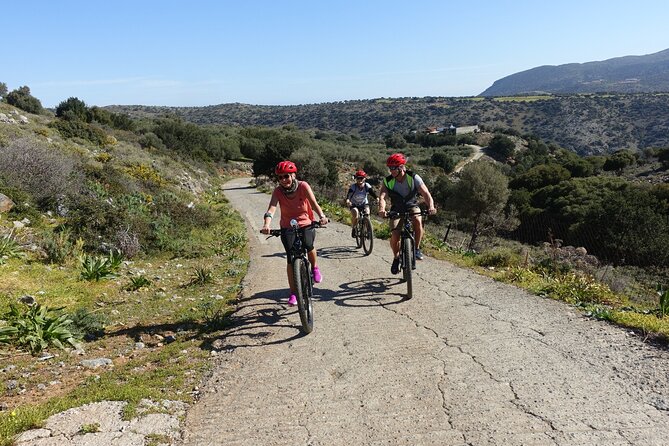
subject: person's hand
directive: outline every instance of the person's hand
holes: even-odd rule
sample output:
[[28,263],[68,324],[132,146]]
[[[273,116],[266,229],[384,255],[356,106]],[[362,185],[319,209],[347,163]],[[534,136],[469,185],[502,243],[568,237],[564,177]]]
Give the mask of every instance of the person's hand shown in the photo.
[[385,218],[387,215],[387,213],[385,209],[379,209],[378,214],[381,217]]
[[261,233],[265,234],[269,234],[270,232],[270,227],[264,225],[261,229]]
[[437,211],[435,207],[432,207],[428,209],[428,214],[431,215],[435,215]]
[[327,224],[329,221],[325,215],[321,215],[320,218],[319,222],[322,226],[327,225]]
[[346,201],[347,206],[349,206],[349,208],[352,204],[352,203],[348,198]]

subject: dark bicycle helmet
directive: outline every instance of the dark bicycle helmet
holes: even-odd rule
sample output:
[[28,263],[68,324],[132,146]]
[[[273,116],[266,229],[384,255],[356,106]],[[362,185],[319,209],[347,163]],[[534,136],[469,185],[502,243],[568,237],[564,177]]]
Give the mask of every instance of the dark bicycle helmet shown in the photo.
[[406,161],[406,157],[402,154],[400,153],[396,153],[389,156],[386,163],[388,167],[405,165],[407,160]]
[[355,172],[354,177],[358,178],[359,177],[366,178],[367,174],[362,170],[359,170]]
[[280,174],[295,173],[297,172],[297,168],[295,164],[293,162],[286,160],[287,161],[283,161],[279,162],[275,168],[275,174],[280,175]]

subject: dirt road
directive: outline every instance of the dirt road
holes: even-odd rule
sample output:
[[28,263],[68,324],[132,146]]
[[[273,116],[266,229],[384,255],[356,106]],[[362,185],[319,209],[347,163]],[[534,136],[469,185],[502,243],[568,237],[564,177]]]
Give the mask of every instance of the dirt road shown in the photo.
[[301,337],[298,313],[286,304],[285,260],[279,239],[266,240],[258,232],[269,197],[250,188],[246,179],[228,183],[225,194],[248,222],[251,251],[251,263],[235,323],[221,340],[225,346],[200,401],[188,412],[184,438],[187,445],[622,445],[666,445],[669,440],[669,352],[646,345],[628,331],[586,318],[565,304],[544,299],[431,258],[419,262],[412,301],[403,300],[404,285],[390,273],[390,251],[386,241],[377,240],[372,255],[365,257],[354,246],[349,227],[334,223],[319,231],[316,244],[325,281],[316,287],[315,332]]

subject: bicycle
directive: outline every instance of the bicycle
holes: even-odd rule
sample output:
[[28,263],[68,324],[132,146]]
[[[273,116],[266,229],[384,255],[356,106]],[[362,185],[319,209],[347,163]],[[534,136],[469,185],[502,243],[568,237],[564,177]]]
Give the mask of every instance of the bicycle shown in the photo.
[[[321,223],[314,221],[310,225],[303,228],[299,228],[295,219],[290,221],[291,227],[290,231],[294,231],[295,236],[289,254],[292,258],[293,276],[296,289],[296,293],[299,313],[303,331],[307,334],[312,333],[314,320],[312,299],[313,297],[313,275],[311,266],[307,258],[307,252],[303,242],[304,229],[322,227]],[[269,233],[269,237],[281,237],[281,229],[272,229]]]
[[411,299],[413,295],[412,271],[416,268],[415,249],[415,238],[412,220],[412,216],[428,216],[427,210],[419,212],[409,212],[411,211],[399,212],[391,211],[387,214],[387,218],[392,219],[400,218],[403,222],[401,230],[400,249],[400,268],[403,273],[403,281],[407,283],[407,299]]
[[359,215],[357,224],[355,228],[355,236],[357,249],[362,247],[365,255],[371,254],[373,248],[374,236],[374,232],[369,212],[367,212],[369,207],[365,205],[353,206],[358,209],[358,215]]

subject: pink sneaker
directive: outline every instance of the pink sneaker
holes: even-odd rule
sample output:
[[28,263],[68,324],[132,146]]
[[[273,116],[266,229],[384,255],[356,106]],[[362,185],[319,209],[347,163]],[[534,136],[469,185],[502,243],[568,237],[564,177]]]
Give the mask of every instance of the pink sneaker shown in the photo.
[[313,278],[315,283],[319,283],[322,282],[322,275],[318,267],[314,267],[316,268],[313,268]]
[[291,294],[288,300],[288,305],[293,306],[297,305],[297,299],[295,294]]

